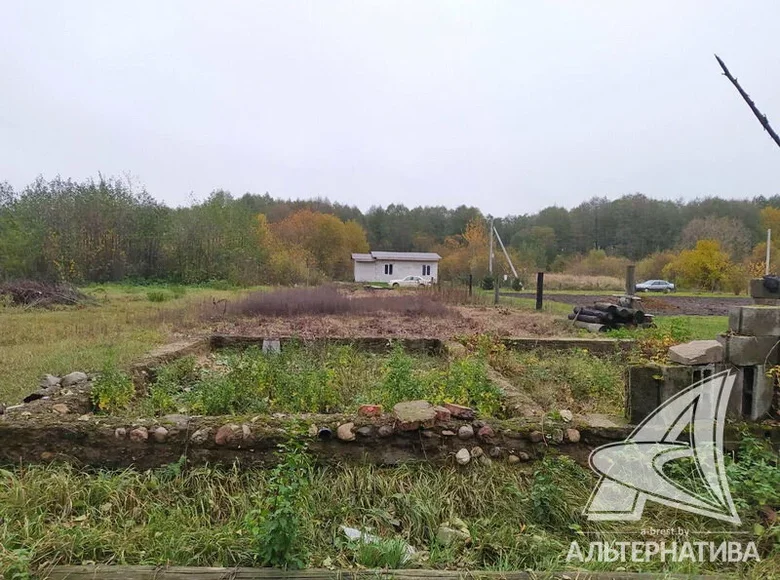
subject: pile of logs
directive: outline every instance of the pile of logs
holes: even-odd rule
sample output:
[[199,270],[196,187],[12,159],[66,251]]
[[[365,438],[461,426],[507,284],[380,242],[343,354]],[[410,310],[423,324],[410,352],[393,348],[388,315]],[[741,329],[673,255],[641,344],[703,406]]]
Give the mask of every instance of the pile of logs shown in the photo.
[[586,329],[592,332],[603,332],[613,329],[640,327],[648,327],[652,325],[652,315],[647,314],[639,308],[632,308],[604,302],[597,302],[592,307],[580,306],[575,306],[572,313],[568,315],[568,319],[574,321],[574,326]]

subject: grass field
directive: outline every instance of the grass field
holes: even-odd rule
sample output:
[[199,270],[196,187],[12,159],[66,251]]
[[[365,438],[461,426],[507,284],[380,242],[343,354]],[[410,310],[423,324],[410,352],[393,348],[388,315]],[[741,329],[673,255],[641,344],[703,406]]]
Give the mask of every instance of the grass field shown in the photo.
[[[0,308],[0,402],[13,403],[36,388],[41,375],[48,373],[59,375],[76,370],[96,371],[110,360],[121,366],[138,358],[152,347],[165,343],[178,334],[190,332],[199,324],[194,311],[186,307],[215,298],[233,296],[235,292],[202,288],[190,288],[178,298],[167,288],[157,288],[110,285],[85,289],[87,293],[97,298],[99,304],[74,308],[69,307],[52,310],[26,310],[19,308]],[[160,302],[149,299],[148,292],[170,292],[170,298]]]
[[[198,318],[196,305],[211,303],[215,300],[236,298],[240,291],[201,287],[141,286],[112,284],[88,287],[84,290],[97,299],[99,304],[74,308],[69,307],[52,310],[27,310],[20,308],[0,308],[0,389],[0,402],[14,403],[35,388],[39,378],[43,373],[62,374],[76,370],[97,371],[110,361],[121,367],[138,358],[153,347],[204,329],[203,322]],[[662,331],[674,325],[685,325],[691,338],[711,338],[727,329],[727,317],[710,316],[656,317],[657,324]],[[535,307],[534,299],[501,297],[500,306],[532,311]],[[568,304],[546,301],[542,312],[563,317],[571,311]],[[644,331],[636,331],[625,336],[642,336]],[[482,300],[486,299],[489,292],[480,292]]]
[[[301,452],[287,449],[284,462],[274,470],[187,469],[177,465],[146,472],[132,471],[89,473],[66,466],[33,467],[0,473],[5,484],[0,489],[0,570],[19,572],[18,579],[51,564],[91,562],[128,564],[224,566],[347,567],[394,568],[411,567],[485,570],[571,570],[565,559],[572,540],[586,547],[589,541],[646,541],[640,531],[647,525],[657,529],[684,529],[690,532],[689,541],[721,542],[735,537],[715,521],[647,502],[644,521],[630,523],[588,522],[581,512],[596,481],[594,474],[566,457],[553,456],[521,469],[498,463],[461,468],[413,464],[390,468],[363,466],[313,467]],[[690,573],[720,571],[746,578],[771,578],[780,568],[777,527],[763,528],[756,513],[761,501],[780,502],[780,467],[757,442],[747,441],[742,463],[727,466],[745,533],[739,541],[756,541],[763,562],[751,565],[683,562],[618,563],[626,571]],[[436,537],[440,526],[457,518],[471,538],[446,544]],[[381,539],[372,549],[348,540],[339,528],[341,524],[369,531]],[[575,565],[614,571],[616,564],[592,562]],[[405,544],[415,547],[418,555],[407,562],[402,554]]]

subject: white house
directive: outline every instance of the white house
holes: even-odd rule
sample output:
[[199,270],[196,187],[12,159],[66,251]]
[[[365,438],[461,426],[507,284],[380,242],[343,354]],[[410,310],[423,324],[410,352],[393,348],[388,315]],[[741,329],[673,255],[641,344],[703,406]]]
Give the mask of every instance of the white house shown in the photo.
[[434,280],[438,280],[438,263],[442,257],[436,253],[414,252],[372,252],[365,254],[353,253],[352,258],[354,262],[354,277],[356,282],[388,282],[406,277],[410,275],[422,276]]

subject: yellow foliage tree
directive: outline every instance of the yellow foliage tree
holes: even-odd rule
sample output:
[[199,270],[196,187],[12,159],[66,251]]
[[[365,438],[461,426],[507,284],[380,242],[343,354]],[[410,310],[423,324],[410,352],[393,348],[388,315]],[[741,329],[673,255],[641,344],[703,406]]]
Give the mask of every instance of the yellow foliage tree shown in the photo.
[[283,245],[283,251],[292,259],[300,263],[291,269],[305,268],[307,281],[313,281],[312,277],[315,273],[332,279],[347,279],[351,274],[351,253],[356,252],[367,252],[369,248],[365,231],[358,223],[353,221],[343,222],[335,216],[305,209],[291,214],[283,220],[270,226],[270,230],[278,242]]
[[734,267],[726,253],[722,251],[718,242],[714,240],[699,240],[694,249],[684,250],[672,261],[663,268],[664,277],[673,278],[686,286],[713,291],[720,288],[724,281],[727,281]]

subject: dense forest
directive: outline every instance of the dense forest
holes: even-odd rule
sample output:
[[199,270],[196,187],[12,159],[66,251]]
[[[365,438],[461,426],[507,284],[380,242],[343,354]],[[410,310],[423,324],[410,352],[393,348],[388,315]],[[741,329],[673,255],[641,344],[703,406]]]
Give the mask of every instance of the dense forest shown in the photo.
[[[236,284],[275,283],[313,283],[328,279],[349,279],[351,272],[350,252],[369,250],[436,251],[443,255],[440,277],[448,279],[484,274],[487,255],[487,217],[477,207],[407,207],[395,204],[366,211],[321,199],[289,201],[248,193],[238,197],[220,190],[186,207],[170,208],[123,179],[102,177],[82,182],[40,178],[20,191],[0,182],[0,279],[30,278],[84,283],[126,280],[162,280],[187,284],[223,279]],[[692,286],[715,287],[746,275],[763,257],[766,227],[774,227],[780,238],[780,196],[733,200],[710,197],[687,202],[651,199],[639,193],[611,200],[596,197],[573,208],[549,207],[535,214],[521,214],[495,218],[496,227],[521,271],[528,273],[538,269],[596,275],[620,275],[625,262],[639,262],[640,275],[684,278]],[[685,261],[711,262],[706,273],[685,271]]]

